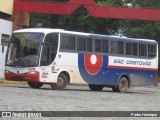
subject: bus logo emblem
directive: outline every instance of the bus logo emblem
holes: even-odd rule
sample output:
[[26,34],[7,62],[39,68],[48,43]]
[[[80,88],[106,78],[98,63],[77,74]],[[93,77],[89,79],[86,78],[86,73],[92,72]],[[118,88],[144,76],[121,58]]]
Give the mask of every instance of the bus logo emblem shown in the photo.
[[102,55],[97,55],[88,54],[84,55],[84,63],[86,70],[89,74],[94,75],[98,73],[102,67],[103,62],[103,58]]
[[48,78],[48,72],[43,72],[42,74],[42,78]]

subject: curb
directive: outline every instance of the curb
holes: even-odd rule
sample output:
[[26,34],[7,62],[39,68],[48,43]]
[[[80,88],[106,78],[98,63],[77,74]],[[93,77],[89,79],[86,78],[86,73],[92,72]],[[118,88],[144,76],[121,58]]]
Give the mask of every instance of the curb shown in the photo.
[[0,84],[26,84],[26,82],[24,81],[18,82],[20,81],[10,81],[4,80],[0,80]]

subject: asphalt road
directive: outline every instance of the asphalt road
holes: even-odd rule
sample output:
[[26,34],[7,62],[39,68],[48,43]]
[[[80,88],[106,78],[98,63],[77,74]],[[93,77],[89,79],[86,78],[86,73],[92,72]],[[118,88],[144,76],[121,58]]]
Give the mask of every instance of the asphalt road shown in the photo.
[[[127,93],[118,93],[112,92],[111,88],[106,88],[102,91],[100,92],[90,91],[88,87],[89,86],[80,86],[68,85],[66,89],[58,91],[59,90],[52,90],[50,86],[49,85],[45,85],[40,89],[34,89],[30,88],[27,84],[0,84],[0,111],[160,111],[160,87],[133,87],[129,89]],[[100,117],[102,118],[94,118],[94,119],[114,120],[118,119],[121,120],[127,119],[131,120],[138,119],[140,118],[104,118]],[[160,118],[142,118],[142,117],[139,119],[146,120],[154,119],[158,120]],[[77,119],[83,120],[84,118],[76,118]],[[93,118],[86,118],[84,119],[90,119],[94,120],[93,119]],[[63,118],[54,118],[57,119],[65,119]],[[74,119],[72,117],[68,119]],[[46,119],[50,119],[52,118],[48,118]]]

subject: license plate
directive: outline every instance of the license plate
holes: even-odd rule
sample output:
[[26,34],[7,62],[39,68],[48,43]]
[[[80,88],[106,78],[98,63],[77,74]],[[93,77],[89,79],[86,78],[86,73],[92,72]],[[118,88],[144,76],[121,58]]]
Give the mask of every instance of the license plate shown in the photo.
[[20,76],[15,76],[17,77],[12,77],[12,80],[15,81],[24,81],[24,77]]

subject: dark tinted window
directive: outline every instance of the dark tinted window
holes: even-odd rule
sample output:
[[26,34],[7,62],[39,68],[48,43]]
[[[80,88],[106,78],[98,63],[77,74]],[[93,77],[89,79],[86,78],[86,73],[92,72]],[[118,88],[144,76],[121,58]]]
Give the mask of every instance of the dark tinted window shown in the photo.
[[107,40],[102,40],[102,53],[108,53],[109,51],[109,41]]
[[132,43],[132,55],[137,56],[138,56],[138,43]]
[[95,52],[101,52],[102,44],[101,42],[103,41],[100,39],[95,39]]
[[67,50],[69,45],[68,41],[69,37],[67,34],[61,34],[60,38],[61,36],[60,48],[63,50]]
[[76,36],[69,36],[69,50],[76,50]]
[[111,41],[111,53],[116,54],[124,54],[124,43],[121,41]]
[[111,41],[111,53],[113,54],[117,54],[118,52],[117,46],[117,42],[115,41]]
[[148,45],[148,57],[151,58],[156,56],[156,45]]
[[126,43],[126,55],[132,55],[132,43]]
[[147,55],[147,44],[141,44],[139,45],[140,49],[139,47],[140,51],[139,52],[140,57],[146,57]]
[[86,51],[86,38],[84,37],[79,37],[78,42],[78,51]]
[[136,43],[131,43],[127,42],[126,45],[126,55],[130,55],[137,56],[138,54],[138,44]]
[[85,51],[92,52],[93,47],[92,49],[93,46],[93,42],[92,38],[87,38],[87,42],[86,40],[87,44],[87,50]]
[[57,52],[58,44],[58,33],[54,33],[46,35],[45,42],[45,44],[43,45],[41,57],[41,66],[45,66],[51,64],[54,60],[56,56]]
[[118,43],[118,54],[124,54],[124,43],[120,41]]

